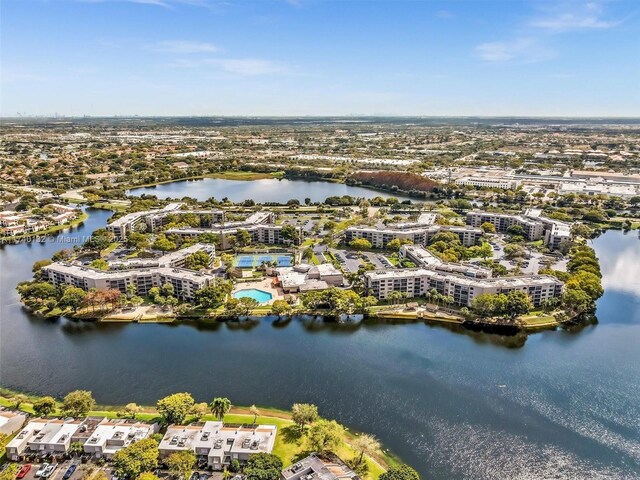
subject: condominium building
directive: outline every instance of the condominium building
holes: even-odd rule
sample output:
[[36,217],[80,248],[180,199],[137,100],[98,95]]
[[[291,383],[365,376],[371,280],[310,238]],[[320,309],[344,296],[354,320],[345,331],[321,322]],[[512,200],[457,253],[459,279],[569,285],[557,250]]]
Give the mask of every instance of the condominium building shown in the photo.
[[456,185],[486,188],[509,189],[516,189],[519,183],[517,180],[499,177],[469,176],[455,180]]
[[144,222],[146,231],[155,232],[159,227],[167,223],[167,221],[177,215],[183,215],[192,214],[198,216],[202,227],[210,226],[224,221],[225,215],[224,211],[220,210],[181,210],[182,203],[171,203],[161,209],[137,212],[131,213],[117,219],[113,222],[107,225],[107,230],[111,232],[117,240],[123,241],[140,224]]
[[466,218],[467,224],[475,227],[479,227],[484,223],[490,223],[494,225],[497,231],[502,233],[506,232],[509,227],[516,225],[521,227],[526,238],[532,241],[543,239],[543,243],[551,250],[555,250],[570,241],[571,235],[571,229],[570,224],[543,216],[541,209],[527,209],[523,215],[477,211],[468,212]]
[[58,262],[47,266],[42,269],[43,277],[56,286],[70,285],[87,290],[94,288],[100,290],[117,289],[126,294],[128,285],[134,285],[138,295],[147,295],[151,287],[160,287],[166,283],[172,284],[177,298],[188,301],[194,300],[195,291],[213,284],[217,279],[214,275],[182,269],[167,267],[148,268],[120,271],[102,271],[83,266],[74,265]]
[[400,248],[399,255],[401,259],[406,259],[414,263],[418,267],[424,268],[441,272],[457,273],[474,278],[489,278],[493,275],[491,269],[479,265],[447,262],[441,260],[423,246],[417,245],[404,245]]
[[222,470],[234,460],[244,463],[248,460],[250,455],[257,453],[272,453],[278,428],[274,425],[226,425],[221,422],[208,421],[203,424],[182,426],[174,425],[169,427],[159,446],[160,457],[165,458],[175,452],[179,451],[190,450],[195,453],[199,461],[216,470]]
[[459,306],[470,306],[473,299],[477,296],[483,294],[507,294],[511,291],[516,290],[523,291],[529,295],[534,306],[540,306],[544,300],[561,296],[563,283],[554,277],[547,275],[537,275],[499,278],[472,278],[458,274],[440,272],[423,268],[397,269],[367,272],[364,276],[365,293],[384,300],[393,291],[403,292],[409,297],[416,297],[424,295],[434,288],[439,294],[452,297],[455,304]]
[[525,237],[529,240],[534,241],[543,237],[544,226],[541,222],[518,215],[478,211],[469,211],[466,217],[466,223],[471,226],[478,227],[485,223],[491,223],[496,229],[496,231],[503,233],[507,232],[508,228],[514,226],[521,226]]
[[[229,248],[231,245],[230,239],[240,231],[243,230],[251,235],[251,242],[255,244],[293,244],[293,240],[282,235],[283,225],[278,225],[274,224],[275,218],[274,214],[270,212],[257,212],[243,221],[212,225],[207,228],[202,228],[184,227],[167,229],[166,233],[180,236],[184,238],[198,238],[201,234],[212,233],[219,236],[221,245],[223,249]],[[301,229],[296,227],[299,238],[302,234]]]
[[369,241],[374,248],[386,248],[387,244],[394,239],[398,239],[402,241],[408,241],[414,244],[427,245],[432,237],[440,232],[452,232],[458,235],[462,244],[466,246],[471,246],[478,243],[483,234],[482,229],[466,226],[454,226],[432,225],[416,226],[413,224],[406,225],[402,224],[382,228],[365,226],[357,226],[349,227],[345,232],[345,240],[348,243],[357,238],[363,238]]
[[185,249],[170,253],[155,260],[126,262],[116,262],[111,266],[130,269],[103,271],[79,264],[56,262],[42,268],[42,278],[56,286],[70,285],[87,290],[94,288],[100,290],[117,289],[126,294],[129,285],[134,285],[138,295],[147,295],[151,287],[159,287],[167,283],[173,284],[176,298],[189,301],[193,299],[196,291],[215,282],[215,275],[179,268],[185,266],[187,257],[198,251],[204,251],[213,259],[215,249],[213,245],[203,244],[197,244]]

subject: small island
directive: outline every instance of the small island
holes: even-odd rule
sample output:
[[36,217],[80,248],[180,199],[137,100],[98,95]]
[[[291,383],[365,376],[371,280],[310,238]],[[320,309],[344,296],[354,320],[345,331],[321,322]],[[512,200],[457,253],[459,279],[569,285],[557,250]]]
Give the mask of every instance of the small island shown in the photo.
[[40,315],[117,322],[174,322],[183,319],[237,321],[264,316],[312,316],[345,323],[382,320],[429,321],[499,332],[533,331],[578,321],[595,309],[595,302],[602,294],[598,259],[586,242],[595,232],[586,222],[568,222],[553,208],[530,208],[519,212],[479,210],[460,200],[423,204],[378,196],[370,200],[345,196],[318,202],[292,200],[280,205],[210,200],[202,203],[189,198],[175,201],[131,197],[129,205],[119,207],[109,224],[93,233],[85,242],[34,264],[34,279],[17,286],[24,304]]

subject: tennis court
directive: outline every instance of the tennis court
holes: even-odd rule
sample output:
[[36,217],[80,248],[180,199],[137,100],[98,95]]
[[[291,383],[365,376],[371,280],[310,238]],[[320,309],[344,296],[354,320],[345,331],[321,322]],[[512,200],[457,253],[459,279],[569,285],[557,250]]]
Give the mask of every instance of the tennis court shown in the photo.
[[282,267],[291,266],[293,263],[293,259],[291,255],[283,254],[244,254],[240,255],[237,255],[234,261],[234,266],[241,268],[252,268],[259,267],[261,264],[275,262],[278,267]]

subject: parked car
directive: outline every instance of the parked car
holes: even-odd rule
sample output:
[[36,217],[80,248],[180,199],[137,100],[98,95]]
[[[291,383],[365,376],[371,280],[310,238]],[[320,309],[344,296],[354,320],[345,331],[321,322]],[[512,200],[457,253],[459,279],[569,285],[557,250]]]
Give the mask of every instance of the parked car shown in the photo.
[[73,474],[75,471],[78,465],[72,464],[67,470],[63,476],[63,478],[64,480],[68,480]]
[[193,472],[190,477],[190,480],[199,480],[199,476],[198,472]]
[[45,470],[49,467],[49,463],[43,463],[36,472],[35,477],[40,477],[44,474]]
[[31,466],[30,464],[26,464],[22,466],[18,473],[16,477],[17,479],[21,479],[25,477],[27,473],[31,470]]
[[45,470],[41,476],[42,478],[46,478],[50,477],[57,468],[57,464],[50,464]]

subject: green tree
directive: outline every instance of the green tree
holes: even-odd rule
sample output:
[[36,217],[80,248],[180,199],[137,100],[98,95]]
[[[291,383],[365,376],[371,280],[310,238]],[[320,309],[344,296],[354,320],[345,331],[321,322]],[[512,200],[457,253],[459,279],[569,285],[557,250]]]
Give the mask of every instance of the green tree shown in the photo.
[[273,314],[278,315],[285,315],[291,312],[292,308],[287,301],[283,300],[275,300],[271,306],[271,310]]
[[117,416],[123,418],[129,418],[134,419],[138,413],[142,412],[142,407],[141,407],[135,403],[128,403],[122,410],[117,412]]
[[15,480],[16,477],[21,467],[19,463],[9,463],[0,473],[0,480]]
[[480,228],[486,233],[496,233],[496,229],[495,225],[489,222],[485,222],[481,224]]
[[193,407],[191,411],[192,414],[199,420],[204,416],[208,414],[209,410],[209,405],[205,402],[201,402],[203,403],[196,403]]
[[530,297],[525,292],[518,290],[513,290],[507,294],[506,312],[513,318],[527,313],[533,308]]
[[112,463],[113,469],[118,477],[128,476],[130,478],[137,478],[141,473],[154,471],[158,465],[158,444],[153,438],[145,438],[129,445],[121,449],[115,453],[112,459]]
[[194,452],[190,450],[184,450],[173,453],[166,458],[166,463],[170,473],[175,477],[179,479],[188,479],[196,463],[196,456]]
[[77,287],[70,286],[65,289],[63,294],[59,301],[59,305],[64,308],[69,307],[75,312],[82,305],[84,301],[86,296],[86,292],[82,289]]
[[169,282],[165,282],[161,287],[160,290],[160,294],[166,297],[169,297],[175,294],[175,289],[173,285]]
[[242,247],[246,246],[250,244],[252,240],[252,235],[246,230],[242,229],[238,229],[236,233],[236,241],[239,246]]
[[156,239],[152,246],[155,250],[166,251],[174,250],[177,248],[176,244],[168,239],[165,235],[161,234]]
[[230,411],[231,407],[231,402],[228,398],[224,397],[216,397],[209,405],[211,412],[215,415],[218,420],[222,421],[225,415]]
[[344,433],[344,428],[334,420],[329,421],[329,420],[320,419],[311,425],[307,435],[307,440],[309,445],[312,450],[322,455],[335,450],[342,444],[342,440]]
[[69,445],[68,453],[74,456],[78,456],[83,454],[84,452],[84,443],[82,442],[74,442]]
[[390,467],[387,471],[381,475],[378,480],[420,480],[418,473],[412,468],[404,464]]
[[195,293],[195,298],[196,302],[205,308],[216,308],[223,304],[226,298],[231,292],[233,288],[233,284],[228,281],[220,280],[213,284],[198,290]]
[[54,398],[49,396],[45,396],[35,401],[33,405],[33,409],[36,414],[40,416],[48,416],[56,410],[56,402]]
[[279,480],[281,477],[281,473],[283,466],[282,460],[277,456],[273,454],[262,452],[250,455],[246,465],[243,470],[243,474],[247,480]]
[[318,418],[318,409],[316,405],[303,403],[295,403],[292,407],[291,412],[294,423],[298,426],[301,431],[303,431],[306,425],[315,422]]
[[284,225],[281,230],[281,235],[283,239],[292,241],[294,244],[298,242],[299,238],[299,234],[297,229],[294,226],[290,225]]
[[76,390],[67,394],[63,400],[62,405],[62,410],[68,415],[74,417],[81,417],[86,415],[95,405],[95,401],[90,391],[80,390]]
[[98,270],[105,271],[109,270],[109,264],[103,259],[99,258],[92,261],[89,265],[90,267],[95,269]]
[[154,474],[150,472],[143,472],[138,476],[136,480],[159,480],[159,477]]
[[191,411],[195,403],[193,398],[190,394],[185,392],[186,393],[176,393],[160,399],[157,403],[157,409],[167,424],[179,424],[183,423],[186,417]]
[[369,250],[373,247],[370,241],[364,238],[355,238],[349,242],[349,246],[354,249],[361,250]]
[[186,258],[186,267],[193,270],[199,270],[208,268],[211,262],[211,258],[207,252],[201,250],[192,254]]
[[35,262],[33,265],[32,269],[32,273],[37,274],[35,275],[39,274],[42,268],[49,265],[53,263],[52,260],[48,259],[43,259],[45,260],[40,260]]

